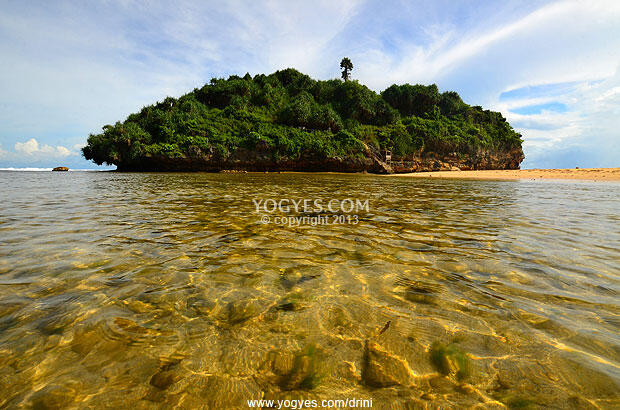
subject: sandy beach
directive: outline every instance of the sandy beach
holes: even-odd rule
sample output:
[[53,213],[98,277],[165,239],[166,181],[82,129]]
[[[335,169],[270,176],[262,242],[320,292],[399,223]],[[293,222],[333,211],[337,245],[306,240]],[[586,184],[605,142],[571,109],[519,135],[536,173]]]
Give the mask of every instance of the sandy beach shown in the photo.
[[392,176],[399,177],[432,178],[484,179],[495,180],[513,180],[562,179],[604,181],[620,181],[620,168],[577,168],[575,169],[536,169],[514,170],[486,170],[464,171],[448,171],[426,172],[399,174],[393,174]]

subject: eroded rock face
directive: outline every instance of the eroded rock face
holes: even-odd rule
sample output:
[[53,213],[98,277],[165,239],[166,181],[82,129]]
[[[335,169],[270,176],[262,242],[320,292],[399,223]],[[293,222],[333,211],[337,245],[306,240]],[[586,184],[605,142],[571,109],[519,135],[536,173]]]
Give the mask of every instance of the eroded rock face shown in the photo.
[[51,170],[53,171],[67,171],[70,169],[66,167],[56,167]]
[[480,150],[473,153],[464,154],[455,152],[448,154],[426,153],[419,155],[404,157],[393,157],[391,164],[393,172],[398,173],[439,171],[478,170],[486,170],[519,169],[524,157],[523,150],[519,147],[505,150]]
[[190,157],[173,158],[150,156],[146,156],[131,164],[118,164],[118,171],[201,171],[212,172],[231,171],[240,172],[249,171],[253,172],[276,171],[333,172],[365,172],[382,174],[434,171],[499,169],[518,169],[524,157],[521,147],[502,150],[479,150],[473,153],[461,153],[439,154],[430,152],[403,157],[393,156],[390,162],[385,162],[381,153],[368,147],[363,156],[319,158],[311,154],[302,154],[298,159],[284,158],[275,159],[271,153],[258,150],[252,151],[244,149],[238,149],[226,158],[210,153],[197,152]]
[[280,159],[264,158],[248,154],[237,154],[225,159],[216,158],[211,156],[171,158],[159,157],[146,157],[141,159],[139,163],[127,164],[119,164],[117,170],[122,171],[193,171],[216,172],[226,171],[273,172],[277,171],[322,172],[358,172],[391,173],[391,168],[387,165],[370,158],[362,158],[358,157],[350,158],[334,158],[320,159],[309,157],[303,157],[299,159]]

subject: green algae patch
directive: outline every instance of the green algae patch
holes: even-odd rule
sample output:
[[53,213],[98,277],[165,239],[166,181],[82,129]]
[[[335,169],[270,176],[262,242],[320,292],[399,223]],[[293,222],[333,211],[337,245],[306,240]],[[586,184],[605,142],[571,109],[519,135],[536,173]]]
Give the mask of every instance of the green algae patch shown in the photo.
[[460,347],[453,343],[448,345],[445,345],[437,341],[431,345],[430,354],[430,358],[431,362],[438,372],[446,376],[453,375],[460,381],[467,379],[471,375],[472,369],[471,362],[468,356]]
[[309,345],[295,355],[291,370],[281,378],[279,385],[284,390],[311,390],[317,387],[321,379],[321,354],[315,345]]
[[499,401],[503,403],[510,409],[528,409],[533,408],[539,406],[534,400],[526,398],[522,396],[514,394],[507,394],[505,395],[501,395],[498,397]]

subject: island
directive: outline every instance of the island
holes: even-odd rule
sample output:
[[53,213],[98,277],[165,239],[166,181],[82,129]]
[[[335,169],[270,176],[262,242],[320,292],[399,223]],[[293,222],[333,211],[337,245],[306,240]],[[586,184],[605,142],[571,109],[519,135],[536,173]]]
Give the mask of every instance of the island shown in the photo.
[[292,68],[281,70],[269,75],[241,76],[234,75],[226,79],[215,78],[203,86],[178,98],[169,97],[128,116],[124,121],[104,126],[101,133],[89,135],[87,144],[82,150],[84,157],[98,164],[116,165],[118,171],[310,171],[392,173],[456,170],[518,169],[523,158],[522,139],[501,114],[466,104],[455,91],[439,92],[437,85],[393,85],[378,93],[350,78],[351,64],[343,59],[343,79],[316,80]]

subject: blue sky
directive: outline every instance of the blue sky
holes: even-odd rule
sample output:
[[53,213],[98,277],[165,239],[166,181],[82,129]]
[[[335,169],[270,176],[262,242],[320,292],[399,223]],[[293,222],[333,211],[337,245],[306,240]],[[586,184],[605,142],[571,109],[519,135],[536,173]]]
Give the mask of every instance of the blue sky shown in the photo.
[[75,168],[95,168],[78,154],[89,133],[98,133],[103,125],[124,119],[128,114],[168,96],[179,96],[219,76],[265,73],[292,66],[321,80],[339,76],[339,59],[348,55],[355,65],[353,77],[378,92],[393,83],[436,83],[441,90],[455,90],[470,104],[501,111],[523,136],[526,156],[522,168],[620,166],[620,2],[614,1],[344,1],[230,1],[224,2],[192,1],[18,1],[6,0],[0,11],[0,167],[49,167],[63,164]]

